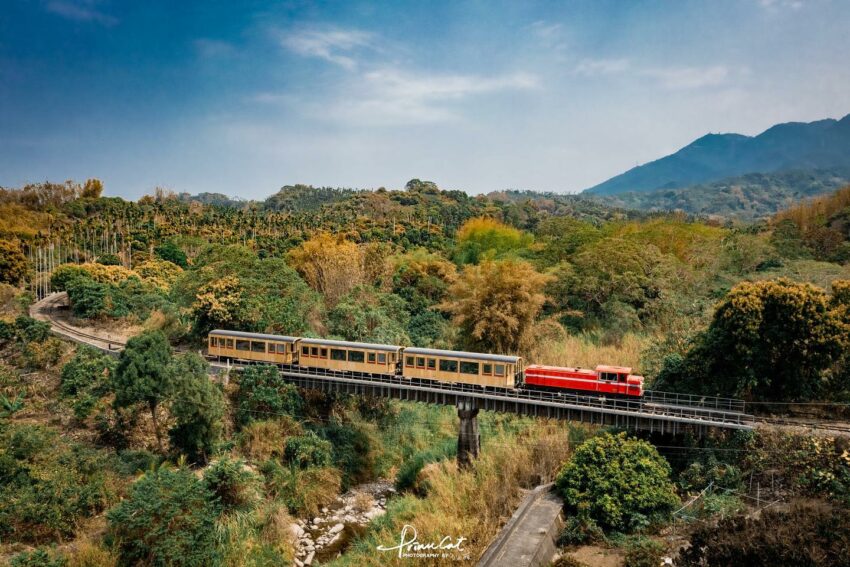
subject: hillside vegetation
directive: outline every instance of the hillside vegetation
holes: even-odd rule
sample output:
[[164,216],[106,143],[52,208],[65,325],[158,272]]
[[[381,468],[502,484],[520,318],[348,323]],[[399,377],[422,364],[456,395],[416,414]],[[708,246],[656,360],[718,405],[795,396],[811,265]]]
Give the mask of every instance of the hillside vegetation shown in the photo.
[[[160,190],[135,202],[102,196],[98,181],[41,185],[3,191],[0,205],[21,209],[33,225],[8,224],[1,236],[0,327],[0,558],[16,565],[272,565],[292,562],[298,553],[297,520],[310,521],[351,488],[383,478],[398,491],[387,500],[386,513],[352,534],[342,556],[321,559],[339,565],[387,564],[374,547],[395,542],[403,525],[415,523],[423,540],[463,534],[472,563],[521,499],[521,489],[554,479],[576,513],[561,541],[571,545],[594,540],[629,546],[634,557],[659,552],[649,538],[665,527],[684,500],[711,485],[730,492],[710,493],[698,515],[708,523],[747,512],[745,476],[766,487],[768,470],[792,496],[823,501],[823,519],[850,494],[848,463],[842,443],[757,434],[701,440],[648,439],[660,446],[591,429],[490,413],[480,415],[483,455],[469,471],[454,466],[456,419],[453,409],[305,391],[279,381],[274,368],[255,366],[213,383],[199,350],[213,327],[520,355],[533,362],[567,365],[625,364],[646,376],[649,384],[685,392],[742,397],[751,402],[844,402],[850,399],[850,274],[846,227],[850,189],[783,211],[768,222],[730,227],[677,214],[639,214],[579,198],[509,192],[479,198],[414,179],[402,190],[359,191],[287,187],[268,204],[192,200]],[[141,329],[118,359],[52,338],[46,325],[25,315],[36,294],[50,289],[68,292],[71,322],[102,327],[132,324]],[[640,495],[616,469],[642,475]],[[694,540],[726,545],[706,531],[695,531]],[[608,479],[608,490],[582,483],[585,478]],[[748,534],[747,525],[735,523],[735,534]],[[794,521],[794,510],[776,521]]]

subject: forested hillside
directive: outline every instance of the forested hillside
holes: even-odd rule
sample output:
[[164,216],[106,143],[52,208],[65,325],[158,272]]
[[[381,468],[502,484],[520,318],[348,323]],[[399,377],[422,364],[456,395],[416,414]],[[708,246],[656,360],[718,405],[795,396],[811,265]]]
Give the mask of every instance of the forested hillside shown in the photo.
[[[468,472],[455,467],[456,419],[453,409],[300,390],[277,379],[274,367],[256,366],[213,382],[200,351],[208,330],[219,328],[520,355],[529,361],[566,366],[625,365],[646,376],[648,387],[742,398],[760,408],[786,408],[781,404],[843,403],[850,399],[850,223],[850,189],[795,206],[761,223],[726,225],[675,214],[639,213],[579,197],[506,191],[477,197],[415,179],[400,190],[369,191],[288,186],[263,202],[237,202],[216,194],[192,199],[160,190],[135,202],[103,196],[101,182],[42,184],[0,191],[0,536],[0,560],[16,565],[275,565],[307,560],[310,549],[303,535],[341,509],[364,521],[340,521],[341,539],[308,557],[325,565],[383,564],[375,546],[395,542],[402,526],[414,522],[423,541],[462,533],[473,563],[519,502],[523,489],[554,480],[573,514],[560,542],[568,548],[593,541],[658,563],[673,546],[655,534],[669,528],[735,563],[737,547],[709,527],[726,517],[736,537],[747,539],[751,525],[737,521],[752,510],[746,481],[767,484],[771,474],[777,497],[815,499],[810,531],[833,546],[835,537],[817,526],[845,523],[850,474],[843,442],[765,432],[671,441],[493,413],[481,413],[482,456]],[[118,358],[53,338],[46,324],[27,317],[27,306],[47,291],[67,291],[69,323],[132,336]],[[800,551],[777,541],[757,542],[787,558]],[[701,491],[708,495],[687,515],[670,516]],[[771,520],[781,530],[794,523],[796,506]],[[608,478],[604,494],[584,480]],[[387,486],[374,498],[363,486]],[[696,550],[687,561],[702,561]]]
[[850,114],[839,120],[827,119],[809,123],[790,123],[778,124],[753,137],[736,134],[707,134],[673,154],[637,167],[586,190],[587,194],[612,195],[629,192],[642,192],[686,187],[750,173],[769,173],[803,169],[850,168]]

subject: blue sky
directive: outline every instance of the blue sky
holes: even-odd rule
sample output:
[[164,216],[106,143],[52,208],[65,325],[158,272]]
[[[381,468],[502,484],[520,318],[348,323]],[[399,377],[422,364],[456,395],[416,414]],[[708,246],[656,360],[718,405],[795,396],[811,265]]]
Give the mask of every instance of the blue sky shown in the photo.
[[43,0],[0,0],[0,186],[13,187],[29,182],[100,177],[108,194],[136,198],[158,186],[194,193],[208,191],[261,199],[287,183],[397,189],[411,178],[431,179],[443,187],[476,193],[509,188],[574,192],[675,150],[709,131],[755,134],[778,122],[813,120],[850,114],[850,2],[835,0],[504,2],[342,2]]

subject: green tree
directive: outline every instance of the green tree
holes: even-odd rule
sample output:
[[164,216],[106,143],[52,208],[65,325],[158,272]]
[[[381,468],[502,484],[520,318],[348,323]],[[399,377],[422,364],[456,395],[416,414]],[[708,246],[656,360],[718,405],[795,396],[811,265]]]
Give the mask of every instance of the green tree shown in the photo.
[[26,276],[28,271],[28,267],[27,260],[20,247],[17,243],[7,240],[0,240],[0,283],[7,283],[17,287]]
[[132,565],[203,567],[220,564],[221,559],[216,544],[216,510],[212,495],[201,480],[197,479],[192,471],[184,469],[172,470],[162,468],[146,474],[132,485],[129,497],[108,513],[108,542],[118,549],[123,564]]
[[87,417],[97,400],[108,393],[110,386],[110,377],[116,366],[116,359],[89,346],[82,345],[78,347],[73,358],[62,368],[60,390],[63,396],[73,398],[75,415],[80,419]]
[[690,350],[686,354],[669,356],[658,378],[665,387],[683,388],[694,392],[748,397],[765,400],[808,400],[818,395],[826,385],[825,372],[840,355],[848,340],[848,326],[831,306],[825,291],[810,284],[803,284],[782,279],[774,281],[744,282],[734,287],[717,307],[708,329],[696,337]]
[[410,344],[410,340],[406,332],[410,317],[405,308],[405,301],[394,294],[384,293],[365,286],[358,286],[338,302],[328,315],[330,332],[351,341],[371,342],[395,344]]
[[154,253],[163,260],[171,262],[184,269],[188,267],[188,259],[186,253],[172,241],[168,240],[159,245],[154,248]]
[[220,389],[209,378],[209,366],[203,358],[194,353],[188,353],[174,358],[171,371],[174,377],[174,385],[170,412],[176,423],[169,433],[172,445],[182,451],[194,462],[205,462],[219,440],[222,430],[222,422],[225,412],[224,399]]
[[283,415],[297,417],[303,414],[303,400],[294,385],[283,382],[279,377],[277,367],[270,365],[249,366],[240,372],[238,379],[239,388],[236,398],[236,419],[239,424],[244,425],[254,420],[272,419],[276,416]]
[[158,331],[147,331],[131,338],[122,352],[114,375],[115,407],[125,407],[144,402],[150,410],[159,450],[163,453],[163,446],[157,412],[159,405],[170,397],[174,390],[174,373],[171,364],[171,348],[164,334]]
[[257,478],[246,465],[243,461],[226,458],[222,458],[211,464],[205,471],[203,477],[204,483],[220,505],[227,511],[244,507],[252,502],[256,494],[255,485]]
[[516,352],[530,340],[533,325],[546,299],[543,290],[551,278],[538,272],[527,262],[513,260],[491,261],[487,260],[478,265],[467,266],[461,276],[451,287],[447,295],[449,299],[439,306],[450,313],[454,323],[460,327],[466,346],[471,349],[504,353]]
[[670,478],[671,470],[669,465],[651,444],[622,433],[614,435],[607,432],[589,439],[579,446],[557,476],[556,485],[564,500],[566,510],[569,514],[594,523],[605,530],[632,531],[644,527],[654,520],[661,519],[672,511],[679,501]]

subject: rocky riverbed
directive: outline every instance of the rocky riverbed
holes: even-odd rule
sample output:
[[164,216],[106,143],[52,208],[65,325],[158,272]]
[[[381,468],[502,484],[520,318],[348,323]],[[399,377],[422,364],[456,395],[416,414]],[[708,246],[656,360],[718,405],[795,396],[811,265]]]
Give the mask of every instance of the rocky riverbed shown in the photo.
[[387,498],[396,492],[392,483],[386,480],[380,480],[375,482],[358,485],[339,497],[331,506],[322,509],[320,515],[311,519],[300,519],[291,525],[291,529],[297,540],[295,566],[300,567],[312,565],[340,555],[353,537],[365,531],[365,526],[373,519],[385,513]]

